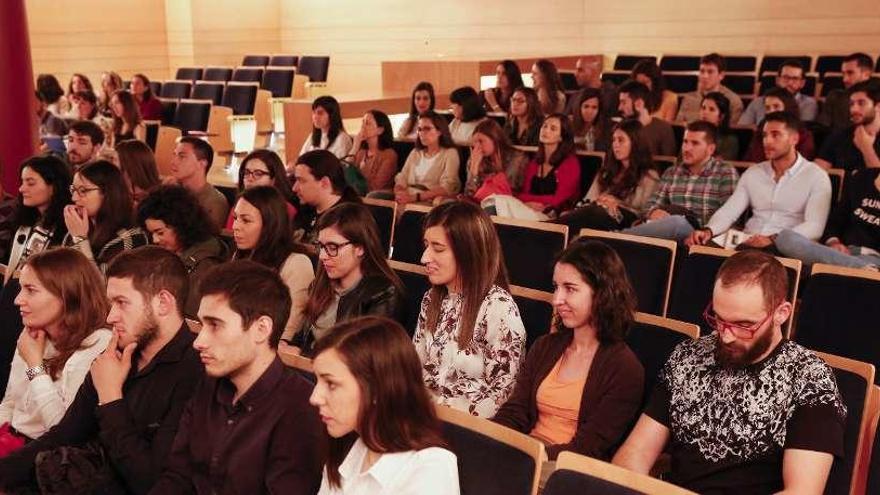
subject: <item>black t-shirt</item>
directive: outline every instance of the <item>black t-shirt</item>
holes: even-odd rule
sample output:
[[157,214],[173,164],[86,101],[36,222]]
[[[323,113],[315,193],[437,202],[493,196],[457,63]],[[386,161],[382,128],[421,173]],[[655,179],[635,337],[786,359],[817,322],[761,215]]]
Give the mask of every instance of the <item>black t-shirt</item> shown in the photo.
[[845,244],[871,248],[880,251],[880,193],[875,182],[880,173],[880,169],[872,168],[858,171],[854,173],[845,181],[845,189],[841,202],[835,206],[829,219],[827,229],[827,238],[836,237]]
[[[850,126],[845,129],[838,130],[830,135],[825,141],[817,157],[831,163],[834,168],[844,169],[848,171],[865,168],[865,161],[863,155],[856,147],[853,142],[854,132],[855,126]],[[874,149],[880,155],[880,137],[874,141]]]
[[715,361],[717,333],[678,345],[664,367],[644,413],[670,429],[672,464],[671,482],[704,494],[765,494],[782,489],[782,458],[784,449],[791,448],[827,452],[837,456],[842,456],[846,412],[832,370],[815,355],[798,344],[784,340],[761,362],[742,368],[724,368]]

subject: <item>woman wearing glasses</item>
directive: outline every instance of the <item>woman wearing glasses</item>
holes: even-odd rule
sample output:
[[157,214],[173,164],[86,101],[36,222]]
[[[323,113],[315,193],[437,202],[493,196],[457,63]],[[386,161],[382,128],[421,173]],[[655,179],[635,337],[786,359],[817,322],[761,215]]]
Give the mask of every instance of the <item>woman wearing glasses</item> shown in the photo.
[[358,316],[370,315],[385,316],[396,319],[402,307],[402,284],[387,262],[379,239],[378,228],[369,210],[363,204],[343,203],[328,210],[318,221],[318,237],[315,244],[319,260],[316,277],[309,291],[309,296],[303,312],[303,323],[300,333],[294,337],[292,333],[281,336],[308,354],[314,343],[326,336],[334,325]]
[[243,190],[234,207],[232,231],[235,248],[232,259],[250,259],[278,271],[282,279],[289,289],[291,298],[291,309],[289,318],[285,328],[285,335],[300,329],[302,323],[302,311],[308,296],[308,288],[315,276],[310,259],[302,253],[303,249],[294,242],[286,211],[286,203],[280,192],[272,186],[257,186]]
[[417,135],[414,148],[408,157],[402,169],[395,177],[394,200],[403,205],[414,202],[430,202],[447,197],[452,197],[460,191],[461,185],[459,177],[460,160],[458,152],[452,139],[446,119],[433,111],[422,113],[418,118]]
[[[267,149],[256,149],[245,156],[240,165],[237,184],[239,193],[247,189],[258,186],[273,186],[279,191],[286,201],[288,215],[291,220],[296,216],[297,211],[298,199],[292,190],[292,186],[288,178],[282,159],[274,152]],[[233,211],[230,211],[225,228],[231,230],[233,219]]]
[[74,204],[66,206],[64,210],[64,220],[69,233],[63,244],[78,250],[94,261],[103,274],[111,260],[121,252],[149,244],[147,234],[134,224],[133,203],[130,189],[120,169],[108,161],[101,160],[82,167],[74,176],[70,192]]

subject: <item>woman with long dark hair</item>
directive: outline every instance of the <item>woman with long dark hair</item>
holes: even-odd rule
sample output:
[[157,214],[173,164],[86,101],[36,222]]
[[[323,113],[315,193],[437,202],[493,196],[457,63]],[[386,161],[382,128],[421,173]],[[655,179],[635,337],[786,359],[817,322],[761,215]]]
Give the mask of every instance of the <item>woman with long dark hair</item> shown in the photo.
[[116,91],[124,89],[121,77],[116,72],[110,71],[102,73],[101,82],[101,92],[99,100],[99,109],[102,114],[107,117],[112,117],[113,115],[110,105],[110,101],[113,95]]
[[[293,192],[293,188],[288,177],[283,163],[277,153],[268,149],[255,149],[246,155],[240,163],[237,184],[239,194],[246,189],[258,186],[271,186],[276,188],[286,200],[288,215],[291,221],[296,217],[299,200]],[[225,226],[227,230],[232,228],[233,216],[234,211],[230,210]]]
[[494,120],[488,119],[482,122],[476,127],[472,139],[471,151],[468,162],[467,179],[465,186],[464,195],[479,202],[493,194],[504,194],[511,195],[521,187],[528,158],[525,154],[513,148],[502,128]]
[[131,80],[130,90],[137,103],[142,119],[147,120],[160,120],[162,117],[162,106],[157,96],[153,94],[148,77],[140,73],[134,75]]
[[112,131],[110,134],[110,146],[115,147],[116,144],[126,140],[136,139],[145,143],[146,137],[146,128],[140,113],[138,105],[133,95],[128,90],[118,90],[112,96],[110,100],[110,107],[113,118]]
[[446,119],[432,110],[419,116],[418,123],[418,136],[413,149],[400,172],[395,176],[394,199],[402,205],[414,202],[433,202],[439,198],[453,197],[459,192],[461,186],[459,177],[460,157],[450,134]]
[[739,143],[736,134],[730,131],[730,101],[722,92],[710,92],[703,97],[700,108],[700,119],[708,122],[716,126],[718,130],[718,140],[716,148],[716,155],[726,160],[737,160],[739,156]]
[[407,118],[398,131],[397,136],[398,139],[416,139],[419,116],[424,113],[435,110],[436,99],[434,89],[431,83],[423,81],[417,84],[412,91],[410,110]]
[[562,451],[571,451],[609,461],[638,414],[644,391],[644,368],[624,340],[636,313],[635,295],[622,262],[614,250],[600,242],[577,238],[557,257],[553,277],[554,290],[553,303],[561,329],[538,339],[532,347],[518,376],[514,392],[492,420],[545,442],[551,461]]
[[393,181],[397,168],[398,155],[393,148],[393,133],[389,117],[383,112],[379,110],[368,110],[363,117],[361,128],[355,139],[352,149],[354,153],[353,163],[366,179],[368,192],[390,190],[393,186]]
[[646,104],[652,116],[668,122],[674,122],[676,116],[678,111],[678,94],[666,89],[661,69],[653,60],[645,59],[636,63],[632,70],[631,74],[633,79],[645,85],[650,91],[650,97]]
[[450,99],[453,116],[453,120],[449,123],[450,134],[454,142],[462,144],[470,144],[471,136],[475,127],[486,118],[486,113],[479,98],[479,94],[472,87],[466,86],[455,89],[450,95]]
[[314,273],[310,259],[303,253],[303,249],[294,243],[288,219],[285,200],[275,187],[267,186],[257,186],[241,192],[233,210],[234,218],[232,230],[235,247],[232,259],[249,259],[277,271],[289,290],[291,298],[291,309],[288,321],[285,327],[285,333],[292,334],[302,327],[302,311],[308,296],[308,288],[314,277]]
[[312,108],[312,118],[313,130],[301,147],[300,155],[316,149],[326,149],[340,159],[346,158],[350,153],[352,145],[352,138],[347,134],[343,125],[340,107],[336,99],[331,96],[320,96],[313,101]]
[[59,118],[64,118],[71,107],[65,96],[64,90],[55,76],[51,74],[40,74],[37,78],[36,87],[37,92],[46,104],[46,110]]
[[581,148],[587,151],[605,151],[608,145],[610,130],[610,122],[607,116],[607,111],[601,105],[601,90],[596,88],[584,88],[577,96],[577,103],[572,109],[572,124],[575,137],[575,143]]
[[[369,316],[355,319],[337,326],[317,345],[313,368],[318,380],[309,402],[317,408],[331,438],[320,495],[338,495],[367,493],[456,495],[460,493],[456,456],[446,448],[434,406],[422,380],[419,359],[403,328],[397,323],[386,318]],[[347,439],[356,435],[354,445]]]
[[72,118],[77,118],[77,106],[75,100],[77,94],[86,91],[88,91],[94,94],[94,89],[91,82],[88,77],[80,73],[74,73],[70,78],[67,90],[67,98],[70,109],[65,117]]
[[504,60],[496,66],[496,87],[483,91],[482,95],[485,107],[487,111],[498,112],[508,112],[510,108],[510,99],[514,91],[519,88],[524,86],[520,69],[516,62],[509,60]]
[[543,120],[543,116],[537,94],[532,88],[522,87],[515,89],[510,101],[510,107],[504,129],[513,145],[528,146],[538,146],[540,130]]
[[434,208],[425,218],[423,239],[425,248],[421,261],[432,286],[423,297],[413,341],[422,363],[425,382],[437,402],[482,417],[491,417],[506,400],[512,389],[525,347],[526,333],[516,305],[508,290],[508,281],[499,239],[491,219],[475,204],[461,201],[445,203]]
[[558,113],[564,113],[566,102],[566,96],[562,89],[562,83],[557,68],[553,62],[545,59],[540,59],[533,64],[531,70],[533,85],[539,99],[542,115],[548,115]]
[[126,140],[117,143],[115,148],[119,158],[119,162],[125,179],[131,190],[134,207],[136,208],[139,202],[143,200],[150,190],[161,184],[154,153],[143,141],[135,140]]

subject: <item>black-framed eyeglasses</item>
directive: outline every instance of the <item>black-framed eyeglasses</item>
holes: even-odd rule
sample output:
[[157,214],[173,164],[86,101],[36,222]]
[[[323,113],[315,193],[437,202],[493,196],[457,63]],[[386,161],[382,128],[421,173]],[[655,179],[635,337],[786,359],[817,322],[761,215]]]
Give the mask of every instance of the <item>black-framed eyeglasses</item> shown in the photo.
[[250,178],[254,180],[259,180],[264,177],[271,176],[271,173],[267,171],[256,169],[258,170],[251,170],[245,169],[243,173],[243,178]]
[[339,254],[339,250],[345,246],[352,244],[351,240],[343,243],[322,243],[316,240],[313,244],[319,255],[322,250],[326,252],[329,257],[335,257]]
[[72,185],[68,188],[71,195],[77,194],[80,196],[84,196],[90,192],[101,189],[99,187],[95,187],[77,186]]

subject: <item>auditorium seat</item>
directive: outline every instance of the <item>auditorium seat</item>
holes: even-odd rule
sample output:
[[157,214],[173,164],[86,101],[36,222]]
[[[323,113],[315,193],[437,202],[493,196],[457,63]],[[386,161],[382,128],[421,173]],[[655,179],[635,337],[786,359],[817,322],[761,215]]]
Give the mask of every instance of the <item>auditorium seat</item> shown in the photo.
[[149,85],[153,96],[159,97],[160,95],[162,85],[161,81],[150,81]]
[[658,172],[662,176],[666,169],[674,166],[678,159],[678,157],[670,155],[652,155],[653,163]]
[[263,75],[261,83],[261,88],[270,91],[273,98],[290,98],[293,93],[293,89],[295,74],[295,69],[288,67],[267,67]]
[[241,66],[250,67],[263,67],[269,65],[270,59],[270,55],[245,55],[242,60]]
[[669,124],[672,126],[676,144],[676,149],[681,150],[683,142],[684,133],[686,129],[686,124],[682,122],[676,122]]
[[662,71],[676,71],[680,72],[685,71],[698,71],[700,63],[700,56],[692,55],[663,55],[660,60],[659,66]]
[[184,135],[191,133],[203,133],[207,131],[212,103],[201,100],[197,100],[181,99],[177,106],[173,126],[181,130]]
[[541,467],[546,455],[543,443],[527,435],[463,412],[437,404],[437,413],[441,422],[442,434],[450,450],[457,456],[459,482],[461,495],[537,495]]
[[153,152],[155,152],[159,129],[161,125],[161,120],[144,120],[145,130],[145,142]]
[[299,57],[294,55],[272,55],[267,65],[271,66],[282,67],[294,67],[297,65]]
[[839,72],[843,63],[844,55],[819,55],[816,60],[815,70],[819,75],[820,77],[827,72]]
[[554,313],[553,300],[553,293],[526,288],[511,284],[510,291],[518,308],[520,316],[526,331],[526,349],[529,349],[536,339],[552,331]]
[[757,68],[757,57],[753,56],[731,55],[723,55],[725,62],[726,72],[754,72]]
[[405,263],[394,260],[389,260],[389,265],[395,272],[400,279],[404,287],[404,308],[401,315],[401,324],[410,336],[414,334],[416,329],[422,300],[425,293],[431,288],[431,284],[425,273],[424,267],[420,264]]
[[310,82],[326,82],[328,76],[330,56],[301,56],[298,62],[297,69],[298,73],[309,77]]
[[230,80],[232,78],[233,70],[231,67],[207,67],[204,69],[203,80],[212,81],[221,81],[225,82]]
[[618,86],[630,78],[631,74],[630,71],[607,71],[602,73],[601,78],[602,82],[609,82],[616,86]]
[[[877,434],[877,414],[874,414],[872,421],[869,426],[868,434],[865,438],[865,442],[870,442],[866,446],[870,452],[870,457],[866,463],[863,475],[864,475],[867,489],[864,493],[869,494],[875,494],[880,493],[880,435]],[[874,405],[876,406],[880,396],[880,389],[875,385],[873,390],[875,398]]]
[[392,144],[392,147],[396,153],[398,158],[397,169],[398,171],[402,170],[404,164],[409,155],[414,148],[414,142],[411,140],[401,140],[395,139]]
[[571,452],[561,452],[555,466],[556,470],[549,477],[543,490],[542,495],[567,495],[580,494],[603,495],[632,495],[651,494],[674,495],[696,495],[695,493],[655,478],[637,473],[609,463]]
[[223,95],[222,105],[233,109],[233,115],[254,115],[258,85],[253,83],[231,82],[226,85]]
[[422,255],[424,250],[422,225],[425,217],[431,208],[427,205],[413,204],[407,204],[399,218],[395,227],[392,248],[392,254],[391,259],[408,263],[416,264],[420,264]]
[[835,458],[825,488],[825,493],[838,494],[852,494],[851,488],[864,482],[864,469],[859,465],[864,453],[869,447],[865,438],[873,413],[872,404],[875,375],[874,365],[821,352],[815,353],[833,369],[839,391],[847,410],[844,434],[844,457]]
[[756,77],[754,74],[736,73],[727,72],[722,82],[722,84],[738,95],[743,96],[755,96],[755,91]]
[[843,169],[834,168],[827,170],[832,187],[832,194],[831,203],[832,207],[838,203],[841,199],[847,172]]
[[222,102],[223,93],[226,85],[222,82],[210,81],[196,81],[192,88],[192,91],[190,96],[192,99],[209,100],[215,105],[220,105]]
[[699,328],[696,324],[687,323],[641,312],[635,314],[635,321],[627,334],[625,341],[638,358],[644,368],[645,384],[643,400],[647,400],[656,382],[659,373],[674,349],[678,344],[689,339],[695,339],[699,337]]
[[[671,297],[666,317],[700,325],[703,336],[713,331],[703,319],[703,312],[711,301],[715,278],[718,270],[725,260],[736,251],[705,246],[692,246],[678,265],[674,277]],[[802,262],[788,258],[776,257],[784,266],[788,275],[789,289],[787,300],[793,304],[797,294]],[[793,318],[789,318],[783,329],[785,336],[790,336]]]
[[390,251],[398,205],[395,201],[367,198],[363,198],[363,202],[370,211],[377,224],[378,231],[384,252],[386,256],[390,256]]
[[264,71],[263,67],[238,67],[234,69],[231,81],[240,82],[252,82],[261,83]]
[[192,86],[192,82],[190,81],[170,80],[172,81],[165,81],[162,86],[159,95],[163,98],[170,98],[174,99],[189,98],[190,96]]
[[500,242],[509,279],[511,284],[552,293],[553,287],[554,258],[563,251],[567,245],[568,227],[565,225],[533,221],[529,221],[493,216],[492,220],[495,225]]
[[176,112],[178,100],[176,99],[169,99],[159,98],[160,103],[162,108],[161,113],[161,121],[162,125],[168,126],[173,125],[174,120]]
[[829,72],[822,75],[821,86],[819,93],[819,97],[826,97],[831,92],[838,89],[842,90],[845,89],[843,82],[842,74],[838,72]]
[[667,89],[675,93],[681,94],[696,91],[698,86],[698,77],[696,73],[682,74],[666,73],[663,75],[665,83]]
[[802,295],[802,303],[799,308],[797,330],[795,340],[811,349],[865,362],[875,365],[880,364],[880,333],[877,321],[877,305],[880,300],[880,273],[868,270],[848,268],[822,264],[814,264]]
[[656,63],[657,59],[657,56],[641,55],[617,55],[614,63],[613,70],[618,71],[631,71],[634,66],[641,60],[649,60]]
[[729,131],[736,135],[739,146],[739,154],[738,158],[742,159],[746,153],[753,138],[756,128],[755,126],[752,125],[748,126],[731,126]]
[[581,229],[579,236],[603,242],[613,249],[621,259],[637,296],[637,307],[639,311],[660,316],[665,316],[670,292],[677,245],[676,241],[588,229]]
[[577,151],[576,155],[578,159],[580,167],[580,181],[578,198],[583,197],[589,189],[604,161],[606,153],[598,151]]
[[176,80],[185,80],[194,81],[202,79],[203,72],[203,68],[197,67],[181,67],[177,69],[175,77]]
[[805,55],[763,55],[761,63],[758,73],[762,74],[765,72],[772,72],[776,73],[784,62],[791,59],[798,60],[801,64],[805,73],[810,72],[812,68],[812,57]]
[[572,71],[565,71],[562,70],[558,71],[562,85],[563,91],[578,91],[580,88],[575,73]]
[[313,385],[317,383],[317,379],[314,372],[312,360],[307,357],[291,352],[279,348],[277,353],[283,364],[292,368],[309,381]]

